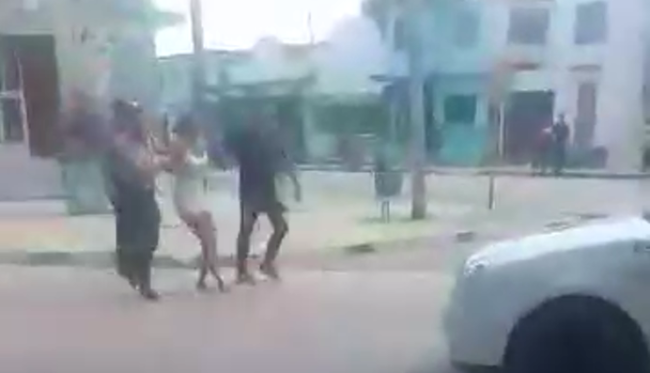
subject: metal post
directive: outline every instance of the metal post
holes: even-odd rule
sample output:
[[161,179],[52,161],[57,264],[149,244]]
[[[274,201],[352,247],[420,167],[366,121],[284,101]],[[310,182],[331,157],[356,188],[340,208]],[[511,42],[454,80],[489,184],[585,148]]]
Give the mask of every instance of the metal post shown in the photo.
[[411,215],[413,220],[420,220],[425,218],[427,214],[426,181],[426,172],[425,168],[426,156],[425,122],[424,113],[424,77],[420,33],[419,10],[416,4],[410,3],[409,8],[409,26],[408,41],[409,83],[410,117],[410,151],[412,159],[411,169],[412,175],[412,210]]
[[488,192],[488,208],[489,210],[493,210],[495,206],[495,177],[493,173],[490,173],[488,181],[489,181]]
[[500,160],[503,160],[505,156],[504,139],[505,141],[505,104],[503,100],[499,103],[498,112],[498,136],[497,141],[498,155]]
[[397,100],[397,95],[395,91],[397,88],[395,83],[391,83],[393,86],[389,88],[391,91],[388,97],[389,114],[388,133],[388,141],[391,146],[397,146],[398,142],[397,130],[398,126],[399,116],[399,104]]
[[[505,138],[505,124],[504,120],[505,110],[505,104],[503,100],[499,103],[498,110],[498,128],[497,145],[498,159],[503,160],[505,156],[504,142]],[[488,200],[488,209],[492,211],[495,207],[496,182],[494,173],[489,173]]]
[[193,50],[192,69],[192,107],[194,114],[199,113],[202,108],[203,93],[205,81],[204,39],[203,34],[203,28],[202,5],[201,0],[190,0],[190,12]]

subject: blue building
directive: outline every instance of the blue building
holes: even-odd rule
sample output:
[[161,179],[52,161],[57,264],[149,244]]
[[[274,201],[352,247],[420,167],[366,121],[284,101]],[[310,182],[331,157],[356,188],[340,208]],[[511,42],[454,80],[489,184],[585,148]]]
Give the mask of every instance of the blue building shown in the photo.
[[[494,52],[488,39],[493,35],[480,20],[483,13],[491,11],[487,2],[438,0],[427,2],[418,13],[420,38],[427,77],[424,88],[427,144],[431,155],[440,163],[454,165],[477,165],[485,158],[489,140],[489,106],[486,91],[492,70]],[[375,19],[382,30],[386,43],[393,50],[393,65],[396,75],[406,75],[406,61],[411,19],[406,19],[405,10],[400,2],[379,0],[366,3],[366,13]],[[402,87],[393,90],[405,95],[407,91],[405,78],[395,82]],[[402,97],[392,96],[403,103],[409,101]],[[408,105],[400,105],[402,111],[408,111]]]

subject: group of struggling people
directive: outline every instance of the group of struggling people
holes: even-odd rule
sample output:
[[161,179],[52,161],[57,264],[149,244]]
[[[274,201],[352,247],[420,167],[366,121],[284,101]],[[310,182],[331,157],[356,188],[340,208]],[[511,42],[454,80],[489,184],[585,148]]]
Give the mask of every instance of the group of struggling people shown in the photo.
[[[105,170],[109,194],[116,218],[117,272],[147,300],[156,300],[160,296],[152,287],[151,270],[154,254],[158,246],[161,217],[156,197],[156,177],[164,171],[174,176],[173,200],[178,215],[199,241],[202,252],[197,283],[198,290],[206,289],[208,276],[213,277],[221,291],[226,291],[226,285],[220,273],[217,258],[217,244],[216,229],[204,182],[210,163],[202,144],[202,131],[190,114],[183,116],[174,126],[171,141],[167,144],[157,141],[148,130],[138,105],[116,100],[112,108],[113,116],[109,146],[106,152]],[[247,264],[250,248],[250,239],[259,215],[266,213],[274,229],[259,271],[273,279],[279,279],[276,261],[281,244],[288,231],[284,205],[276,188],[278,176],[287,173],[294,183],[296,198],[300,199],[300,187],[290,162],[278,138],[278,131],[273,125],[254,115],[234,135],[229,137],[228,146],[239,166],[240,227],[237,242],[237,284],[254,284],[255,278],[250,272]]]

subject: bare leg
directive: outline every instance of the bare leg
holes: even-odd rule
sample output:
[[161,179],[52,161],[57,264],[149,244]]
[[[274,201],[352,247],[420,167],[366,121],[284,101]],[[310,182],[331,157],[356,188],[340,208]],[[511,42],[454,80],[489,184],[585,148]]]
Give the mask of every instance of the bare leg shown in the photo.
[[199,264],[199,274],[196,285],[197,289],[202,290],[207,289],[206,280],[208,273],[208,260],[207,260],[203,242],[202,235],[198,222],[194,222],[191,228],[194,234],[199,241],[201,248],[201,258]]
[[198,265],[199,273],[196,286],[198,290],[203,290],[207,287],[206,284],[206,279],[208,272],[208,263],[207,261],[202,238],[202,234],[200,229],[199,220],[197,217],[183,214],[181,218],[188,228],[199,241],[201,248],[201,256]]
[[239,232],[237,240],[237,283],[241,283],[254,284],[254,279],[250,274],[247,265],[250,248],[250,239],[257,220],[258,214],[242,204],[240,211],[240,223]]
[[218,267],[217,244],[217,240],[215,230],[215,226],[211,214],[205,213],[200,216],[198,223],[198,232],[201,242],[204,263],[203,267],[205,271],[210,273],[218,283],[219,290],[223,292],[226,290],[225,283],[220,275]]
[[288,224],[284,216],[284,212],[279,209],[268,213],[268,217],[273,229],[273,233],[268,242],[265,257],[260,269],[263,273],[273,279],[278,280],[280,277],[275,264],[276,259],[282,242],[288,232]]

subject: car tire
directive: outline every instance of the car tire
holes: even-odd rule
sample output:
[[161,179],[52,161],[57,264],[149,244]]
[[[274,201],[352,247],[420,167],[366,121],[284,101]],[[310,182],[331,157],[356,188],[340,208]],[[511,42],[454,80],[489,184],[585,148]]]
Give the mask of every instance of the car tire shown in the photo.
[[520,322],[511,335],[503,365],[505,373],[573,373],[578,372],[601,373],[648,373],[648,358],[644,338],[636,325],[627,315],[617,308],[603,301],[589,298],[569,298],[550,303],[534,312]]

